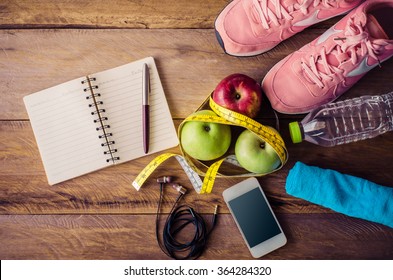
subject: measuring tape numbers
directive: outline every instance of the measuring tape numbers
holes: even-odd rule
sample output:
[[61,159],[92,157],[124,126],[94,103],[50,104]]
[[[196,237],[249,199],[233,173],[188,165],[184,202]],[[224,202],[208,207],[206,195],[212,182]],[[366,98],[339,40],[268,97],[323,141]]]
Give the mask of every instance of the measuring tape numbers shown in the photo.
[[[171,157],[175,157],[188,177],[196,192],[202,194],[207,193],[211,193],[216,177],[238,177],[263,176],[281,169],[288,159],[288,153],[281,135],[274,129],[264,125],[244,115],[225,108],[219,105],[209,96],[208,101],[210,108],[214,111],[217,116],[207,115],[190,115],[181,123],[178,129],[179,142],[182,155],[171,153],[165,153],[160,155],[155,158],[141,171],[132,184],[138,191],[149,176],[153,173],[155,169]],[[214,162],[209,166],[198,160],[191,158],[183,149],[181,145],[180,133],[184,124],[190,121],[211,122],[242,127],[251,131],[263,140],[273,147],[279,157],[281,162],[280,166],[271,172],[260,174],[256,173],[226,174],[219,173],[220,166],[225,162],[233,165],[239,167],[240,165],[236,159],[235,155],[229,155]],[[202,182],[201,176],[204,178]]]

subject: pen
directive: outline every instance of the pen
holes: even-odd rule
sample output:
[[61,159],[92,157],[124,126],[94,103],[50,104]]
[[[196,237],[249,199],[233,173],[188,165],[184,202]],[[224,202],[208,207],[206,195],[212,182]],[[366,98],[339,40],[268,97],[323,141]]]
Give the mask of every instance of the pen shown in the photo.
[[149,149],[149,138],[150,130],[149,105],[150,83],[150,75],[148,66],[145,62],[143,65],[142,74],[142,84],[143,82],[142,89],[142,114],[143,136],[143,142],[144,150],[145,154],[147,154]]

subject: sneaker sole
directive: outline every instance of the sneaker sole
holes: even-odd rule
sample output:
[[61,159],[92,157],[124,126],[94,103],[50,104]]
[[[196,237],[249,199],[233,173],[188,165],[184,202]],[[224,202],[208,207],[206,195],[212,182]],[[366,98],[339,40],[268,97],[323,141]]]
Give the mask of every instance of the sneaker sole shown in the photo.
[[273,46],[270,48],[253,52],[245,53],[231,53],[226,50],[225,47],[224,43],[219,32],[218,32],[216,28],[215,31],[216,37],[221,47],[224,51],[227,54],[236,57],[250,57],[259,55],[269,51],[270,50],[277,46],[278,44]]

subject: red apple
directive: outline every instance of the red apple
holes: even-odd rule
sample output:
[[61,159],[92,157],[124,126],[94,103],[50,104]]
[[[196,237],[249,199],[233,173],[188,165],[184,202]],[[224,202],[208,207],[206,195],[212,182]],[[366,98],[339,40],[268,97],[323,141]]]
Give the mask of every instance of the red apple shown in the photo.
[[213,100],[219,105],[223,107],[231,110],[245,115],[251,118],[256,117],[259,111],[261,106],[262,96],[262,91],[260,85],[252,78],[244,74],[236,73],[229,76],[225,78],[218,84],[213,93]]

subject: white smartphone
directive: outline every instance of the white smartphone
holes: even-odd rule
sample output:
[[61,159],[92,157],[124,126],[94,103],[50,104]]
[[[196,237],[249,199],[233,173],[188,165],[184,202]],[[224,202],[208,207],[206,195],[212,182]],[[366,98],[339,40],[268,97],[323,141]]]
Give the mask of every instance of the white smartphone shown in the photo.
[[267,200],[265,195],[257,179],[253,177],[251,177],[227,189],[223,193],[224,199],[253,257],[258,258],[271,252],[286,244],[287,240],[285,235]]

